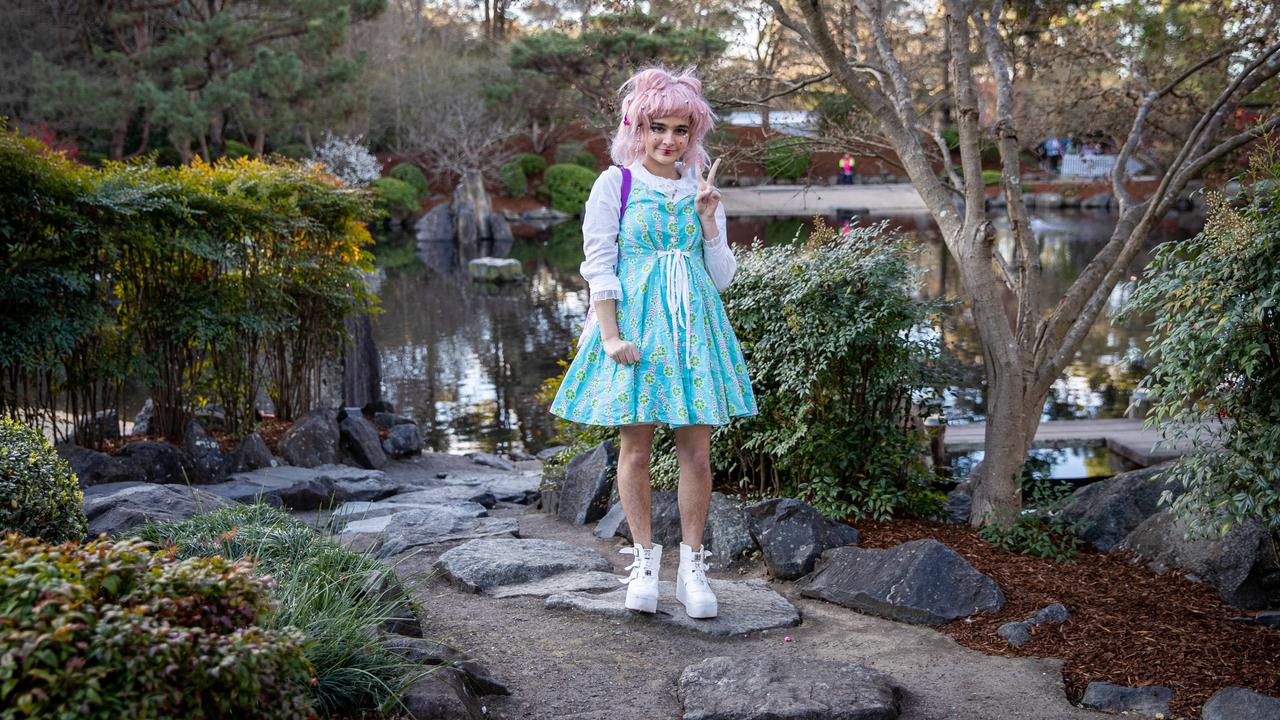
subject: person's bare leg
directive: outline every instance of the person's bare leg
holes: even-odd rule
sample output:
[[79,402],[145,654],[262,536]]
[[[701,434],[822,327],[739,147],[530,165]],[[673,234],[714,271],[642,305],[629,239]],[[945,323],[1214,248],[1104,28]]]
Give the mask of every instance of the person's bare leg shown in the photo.
[[712,485],[709,452],[711,425],[692,425],[674,429],[680,471],[678,491],[678,505],[681,519],[682,541],[695,551],[700,549],[708,514]]
[[620,444],[617,475],[620,498],[634,542],[651,548],[651,486],[649,474],[650,460],[655,429],[654,425],[631,425],[620,427]]

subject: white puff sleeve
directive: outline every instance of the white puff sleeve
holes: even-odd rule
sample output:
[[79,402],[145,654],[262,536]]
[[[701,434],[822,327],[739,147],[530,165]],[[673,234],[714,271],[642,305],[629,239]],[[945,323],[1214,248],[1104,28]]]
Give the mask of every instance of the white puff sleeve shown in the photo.
[[620,283],[616,273],[618,246],[621,180],[621,170],[615,166],[610,166],[596,179],[585,206],[583,221],[584,261],[580,266],[580,273],[588,284],[591,302],[606,299],[621,300],[622,296]]
[[715,212],[716,222],[719,229],[719,236],[709,242],[704,239],[704,263],[717,291],[722,291],[730,285],[736,270],[737,262],[732,250],[727,241],[727,221],[723,201],[717,207]]

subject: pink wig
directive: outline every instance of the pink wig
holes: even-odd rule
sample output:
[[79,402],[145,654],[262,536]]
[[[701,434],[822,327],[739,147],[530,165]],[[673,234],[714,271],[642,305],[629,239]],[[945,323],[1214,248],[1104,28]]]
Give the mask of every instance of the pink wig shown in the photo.
[[651,67],[640,71],[623,84],[620,92],[625,94],[621,105],[622,115],[611,145],[611,157],[614,163],[625,166],[645,156],[644,137],[652,120],[672,116],[689,117],[689,142],[683,157],[684,164],[698,174],[709,160],[702,142],[713,123],[712,111],[702,94],[701,82],[687,69],[674,75],[663,68]]

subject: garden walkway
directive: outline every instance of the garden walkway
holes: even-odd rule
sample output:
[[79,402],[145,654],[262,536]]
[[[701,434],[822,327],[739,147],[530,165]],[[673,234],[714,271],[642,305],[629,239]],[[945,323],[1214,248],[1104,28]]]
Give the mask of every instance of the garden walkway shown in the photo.
[[874,214],[906,214],[923,213],[927,210],[915,187],[908,183],[890,184],[830,186],[772,185],[722,188],[721,192],[727,215],[731,217],[832,215],[852,212],[859,215]]
[[[1014,658],[983,654],[965,648],[933,629],[874,618],[827,602],[801,597],[793,583],[773,581],[767,585],[795,606],[803,622],[799,625],[718,637],[662,620],[662,612],[682,612],[673,598],[662,597],[657,616],[630,613],[606,614],[550,606],[541,596],[496,597],[486,593],[474,594],[448,581],[433,565],[443,552],[459,543],[421,546],[392,560],[421,607],[424,635],[459,648],[486,666],[493,677],[510,689],[510,696],[485,696],[482,701],[492,719],[655,720],[682,716],[676,689],[683,669],[713,656],[727,656],[748,665],[761,658],[789,658],[861,664],[890,675],[905,688],[902,720],[1083,720],[1110,716],[1074,707],[1065,697],[1060,660],[1049,658]],[[618,554],[626,540],[594,538],[591,525],[574,526],[527,506],[499,503],[489,515],[518,521],[520,538],[544,538],[595,551],[610,561],[618,578],[630,556]],[[762,567],[743,572],[713,571],[711,577],[734,581],[764,577]],[[665,557],[661,569],[662,580],[675,580],[676,557]]]

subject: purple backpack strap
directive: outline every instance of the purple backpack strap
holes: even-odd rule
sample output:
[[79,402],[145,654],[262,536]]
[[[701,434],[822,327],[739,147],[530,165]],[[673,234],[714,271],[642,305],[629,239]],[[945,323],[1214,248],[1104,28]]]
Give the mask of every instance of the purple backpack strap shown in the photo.
[[619,221],[621,225],[626,209],[628,201],[632,178],[629,168],[620,166],[622,177],[622,182],[620,196],[620,202]]

